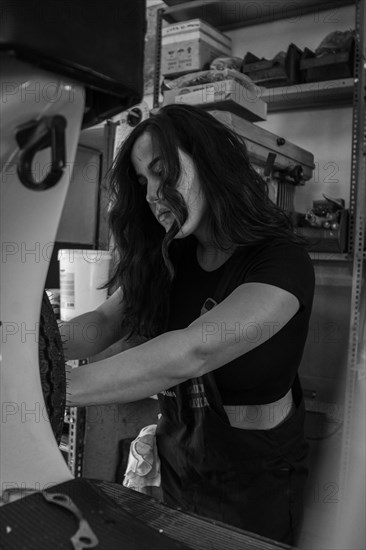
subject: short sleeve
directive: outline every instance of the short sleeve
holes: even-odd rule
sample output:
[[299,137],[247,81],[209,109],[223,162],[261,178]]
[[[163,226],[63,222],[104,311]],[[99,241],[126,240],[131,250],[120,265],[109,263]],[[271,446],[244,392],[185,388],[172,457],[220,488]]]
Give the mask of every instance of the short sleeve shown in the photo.
[[253,259],[245,278],[245,282],[255,282],[269,284],[283,289],[291,293],[297,297],[302,308],[311,308],[313,298],[315,281],[314,270],[312,262],[306,250],[303,246],[290,242],[274,241],[269,243],[258,252]]

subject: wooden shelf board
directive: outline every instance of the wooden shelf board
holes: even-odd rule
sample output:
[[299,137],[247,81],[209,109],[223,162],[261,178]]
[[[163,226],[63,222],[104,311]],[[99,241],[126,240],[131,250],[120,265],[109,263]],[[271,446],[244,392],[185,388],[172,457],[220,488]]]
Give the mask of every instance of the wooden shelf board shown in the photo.
[[[353,78],[347,78],[320,82],[315,82],[270,88],[260,87],[260,92],[257,97],[267,103],[267,113],[281,112],[289,110],[296,110],[320,108],[324,107],[332,109],[337,106],[352,106],[353,99],[354,83]],[[213,103],[202,105],[205,107],[214,110],[218,108],[218,104]],[[232,110],[228,108],[225,110]]]
[[337,105],[352,105],[354,82],[353,78],[347,78],[320,82],[306,83],[288,86],[282,86],[275,88],[261,88],[261,94],[260,98],[267,103],[267,112],[283,111],[292,109],[321,107],[322,106],[331,108]]
[[310,257],[314,261],[350,261],[352,260],[351,256],[346,253],[328,252],[309,252]]
[[[312,251],[314,252],[309,251],[310,258],[314,261],[338,261],[353,262],[353,255],[348,253],[328,252],[320,252]],[[366,261],[366,250],[362,254],[362,259]]]
[[198,0],[182,2],[175,0],[164,0],[169,6],[164,13],[164,19],[170,23],[179,22],[197,18],[201,19],[222,31],[264,23],[281,19],[300,17],[306,14],[332,9],[346,5],[354,4],[354,0],[333,0],[329,1],[303,0],[288,2],[288,0],[271,0],[256,3],[251,0]]

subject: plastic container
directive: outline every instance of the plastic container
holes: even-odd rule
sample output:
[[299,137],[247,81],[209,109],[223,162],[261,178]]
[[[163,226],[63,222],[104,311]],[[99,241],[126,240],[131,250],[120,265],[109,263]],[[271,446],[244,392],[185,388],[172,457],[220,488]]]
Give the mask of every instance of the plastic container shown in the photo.
[[107,298],[107,289],[98,289],[98,287],[106,283],[108,279],[110,262],[112,257],[110,252],[105,250],[67,249],[60,249],[58,255],[58,259],[60,263],[60,314],[61,320],[67,321],[81,314],[94,309],[103,303]]

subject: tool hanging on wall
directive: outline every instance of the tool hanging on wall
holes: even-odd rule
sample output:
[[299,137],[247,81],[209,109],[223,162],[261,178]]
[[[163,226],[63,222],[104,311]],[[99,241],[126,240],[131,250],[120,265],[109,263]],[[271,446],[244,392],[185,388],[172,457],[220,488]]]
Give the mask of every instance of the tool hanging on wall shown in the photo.
[[276,163],[276,154],[271,152],[267,155],[267,160],[262,174],[268,185],[274,185],[276,189],[276,194],[272,198],[277,205],[289,212],[293,212],[295,208],[294,204],[295,186],[304,184],[304,174],[303,167],[298,164],[294,166],[289,165],[287,168],[275,169]]

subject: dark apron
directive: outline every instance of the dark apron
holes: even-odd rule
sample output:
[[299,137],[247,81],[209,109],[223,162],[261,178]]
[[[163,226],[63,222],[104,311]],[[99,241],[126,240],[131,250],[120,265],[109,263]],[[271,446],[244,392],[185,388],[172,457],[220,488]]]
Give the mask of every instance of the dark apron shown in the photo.
[[[309,449],[303,434],[305,410],[298,376],[293,384],[293,394],[296,407],[294,412],[279,425],[270,430],[250,430],[231,427],[213,373],[209,373],[198,378],[192,379],[159,394],[160,411],[162,415],[157,426],[157,443],[160,460],[164,501],[168,504],[289,544],[293,544],[301,522],[304,488],[307,476],[306,460]],[[216,303],[222,299],[220,284],[215,296]]]

